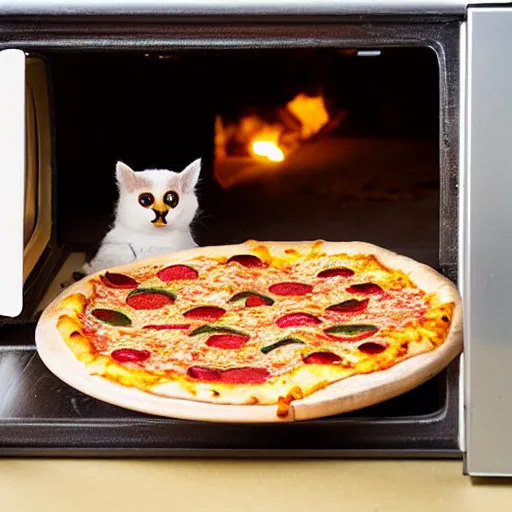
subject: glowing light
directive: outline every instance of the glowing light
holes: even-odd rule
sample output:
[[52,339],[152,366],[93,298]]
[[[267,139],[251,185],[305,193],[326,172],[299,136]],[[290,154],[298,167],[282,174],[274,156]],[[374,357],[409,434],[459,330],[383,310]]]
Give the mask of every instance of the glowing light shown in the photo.
[[329,127],[330,118],[323,95],[311,96],[302,93],[297,95],[283,107],[276,108],[275,116],[272,121],[266,120],[256,114],[244,116],[235,123],[225,123],[220,115],[215,118],[215,154],[216,160],[221,160],[231,157],[251,157],[255,159],[263,159],[275,162],[282,162],[292,154],[304,143],[322,131],[325,127]]
[[291,101],[287,105],[288,110],[296,116],[302,123],[301,132],[302,138],[305,140],[317,133],[329,120],[329,115],[326,109],[323,96],[319,96],[311,97],[304,94],[299,94]]
[[260,156],[265,157],[270,160],[276,162],[280,162],[284,160],[284,153],[275,142],[269,141],[265,141],[257,140],[252,142],[251,147],[253,154]]

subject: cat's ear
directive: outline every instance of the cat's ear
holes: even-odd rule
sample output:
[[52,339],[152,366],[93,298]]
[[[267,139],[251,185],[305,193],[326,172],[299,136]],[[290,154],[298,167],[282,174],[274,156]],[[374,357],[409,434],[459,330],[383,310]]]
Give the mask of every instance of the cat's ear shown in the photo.
[[137,173],[127,165],[119,161],[116,165],[116,175],[117,181],[121,190],[128,192],[133,192],[138,189],[143,188],[149,186],[145,179],[140,176],[137,176]]
[[192,192],[197,184],[199,176],[201,169],[201,158],[194,161],[187,166],[179,175],[180,183],[182,190],[187,193]]

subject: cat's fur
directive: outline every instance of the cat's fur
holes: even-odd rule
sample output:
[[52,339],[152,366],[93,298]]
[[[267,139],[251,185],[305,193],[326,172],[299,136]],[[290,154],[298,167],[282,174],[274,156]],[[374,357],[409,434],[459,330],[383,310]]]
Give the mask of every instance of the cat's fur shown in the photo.
[[[114,266],[128,263],[151,256],[192,248],[197,246],[192,236],[190,227],[198,208],[198,202],[195,191],[201,168],[201,159],[197,159],[179,173],[164,169],[152,169],[136,172],[121,161],[116,164],[116,174],[119,194],[113,226],[104,238],[98,251],[92,260],[83,266],[83,273],[90,274]],[[155,198],[155,208],[169,210],[165,218],[167,225],[157,226],[150,222],[155,219],[155,211],[150,208],[145,208],[139,204],[139,194],[150,192]],[[179,200],[175,208],[169,208],[162,202],[164,194],[171,189],[178,194]]]

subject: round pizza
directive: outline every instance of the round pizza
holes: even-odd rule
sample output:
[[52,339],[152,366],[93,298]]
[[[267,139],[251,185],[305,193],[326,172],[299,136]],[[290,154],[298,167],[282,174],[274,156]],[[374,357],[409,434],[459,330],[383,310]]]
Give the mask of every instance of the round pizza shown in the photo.
[[[410,390],[441,370],[460,353],[462,345],[461,299],[454,284],[436,271],[411,259],[370,244],[357,242],[248,242],[239,245],[199,248],[150,258],[90,275],[68,288],[48,306],[39,320],[36,336],[39,352],[46,365],[66,382],[91,395],[116,404],[156,414],[212,420],[256,421],[264,416],[267,421],[290,420],[323,416],[366,406]],[[95,379],[102,379],[102,392],[93,392]],[[116,394],[120,389],[137,391],[118,399]],[[73,359],[77,372],[68,371]]]

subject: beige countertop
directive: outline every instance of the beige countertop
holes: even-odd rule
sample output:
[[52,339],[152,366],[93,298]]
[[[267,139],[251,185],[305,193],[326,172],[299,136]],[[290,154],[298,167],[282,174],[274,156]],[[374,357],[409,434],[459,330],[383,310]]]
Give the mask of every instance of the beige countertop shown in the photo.
[[512,481],[501,479],[472,482],[469,477],[462,475],[462,463],[458,461],[429,461],[265,460],[149,459],[135,460],[0,459],[0,509],[7,512],[46,511],[56,512],[105,511],[184,511],[188,512],[273,511],[285,512],[301,510],[314,511],[340,510],[346,512],[413,512],[472,511],[496,512],[512,510]]

